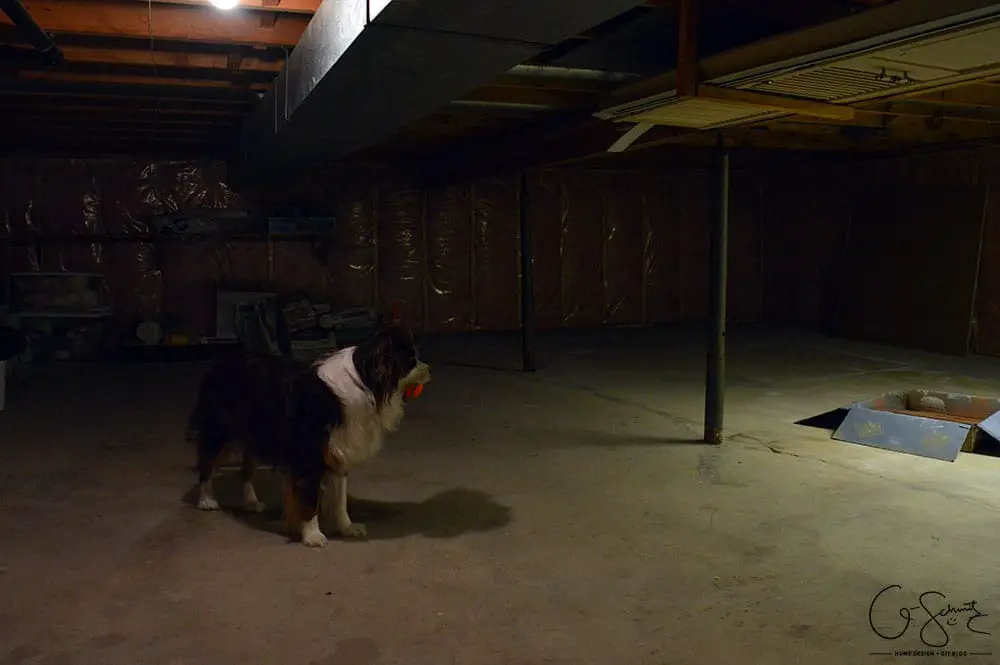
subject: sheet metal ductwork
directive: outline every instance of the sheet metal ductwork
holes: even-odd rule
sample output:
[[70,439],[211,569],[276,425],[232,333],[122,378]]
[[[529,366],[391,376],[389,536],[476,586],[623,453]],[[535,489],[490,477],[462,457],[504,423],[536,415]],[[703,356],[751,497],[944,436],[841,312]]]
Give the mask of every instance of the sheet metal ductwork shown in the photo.
[[51,36],[43,30],[19,0],[0,0],[0,9],[9,17],[11,21],[21,32],[29,43],[40,52],[45,61],[51,64],[58,64],[63,58],[63,54]]
[[544,50],[637,6],[637,0],[362,0],[324,0],[280,74],[245,123],[235,159],[245,179],[329,162],[385,140],[412,122],[426,116]]

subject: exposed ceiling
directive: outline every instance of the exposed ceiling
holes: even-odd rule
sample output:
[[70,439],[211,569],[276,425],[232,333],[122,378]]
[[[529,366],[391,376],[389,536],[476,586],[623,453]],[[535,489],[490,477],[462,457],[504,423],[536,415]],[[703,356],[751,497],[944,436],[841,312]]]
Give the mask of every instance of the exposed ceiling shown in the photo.
[[[88,154],[125,153],[228,154],[244,119],[279,74],[289,54],[293,51],[321,0],[243,0],[236,11],[218,11],[205,0],[23,0],[23,6],[63,52],[62,61],[50,65],[16,26],[0,13],[0,120],[6,129],[0,136],[0,151]],[[460,168],[491,150],[503,153],[492,164],[552,164],[607,157],[606,149],[628,127],[593,118],[594,112],[620,100],[624,90],[637,89],[677,67],[678,0],[647,0],[629,12],[555,46],[405,128],[392,139],[355,157],[366,161],[419,160],[453,153]],[[849,119],[784,114],[726,131],[731,143],[764,148],[880,152],[933,143],[991,140],[1000,137],[1000,72],[979,75],[933,89],[912,89],[857,103],[857,112]],[[698,59],[890,4],[896,0],[698,0],[697,13]],[[704,132],[658,126],[617,159],[664,145],[701,144],[712,138]]]

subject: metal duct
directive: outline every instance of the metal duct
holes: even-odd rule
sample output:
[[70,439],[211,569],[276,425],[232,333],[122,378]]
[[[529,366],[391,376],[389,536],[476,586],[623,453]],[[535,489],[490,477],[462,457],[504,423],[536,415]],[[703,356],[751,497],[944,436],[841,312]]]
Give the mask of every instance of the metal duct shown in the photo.
[[63,58],[63,53],[50,34],[46,33],[39,25],[19,0],[0,0],[0,8],[20,30],[31,45],[40,52],[45,61],[51,64],[58,64]]
[[634,7],[638,0],[430,0],[324,0],[274,84],[245,123],[238,158],[245,170],[243,176],[262,175],[265,169],[290,169],[331,161],[377,143],[544,50]]

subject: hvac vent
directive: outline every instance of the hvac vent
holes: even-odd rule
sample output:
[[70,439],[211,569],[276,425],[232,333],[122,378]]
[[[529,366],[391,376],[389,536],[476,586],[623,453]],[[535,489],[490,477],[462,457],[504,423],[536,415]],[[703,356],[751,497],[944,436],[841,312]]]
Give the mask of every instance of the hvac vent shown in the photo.
[[1000,69],[1000,25],[990,23],[947,33],[901,42],[833,63],[822,63],[806,69],[800,68],[781,74],[760,76],[730,83],[716,82],[725,87],[734,87],[762,92],[832,102],[858,101],[877,97],[914,83],[942,83],[954,78],[973,76],[977,73]]
[[890,75],[882,76],[881,72],[875,73],[843,67],[835,66],[796,73],[788,76],[774,78],[759,84],[745,84],[738,87],[759,92],[826,101],[835,101],[848,98],[885,92],[901,86],[901,82],[893,80]]

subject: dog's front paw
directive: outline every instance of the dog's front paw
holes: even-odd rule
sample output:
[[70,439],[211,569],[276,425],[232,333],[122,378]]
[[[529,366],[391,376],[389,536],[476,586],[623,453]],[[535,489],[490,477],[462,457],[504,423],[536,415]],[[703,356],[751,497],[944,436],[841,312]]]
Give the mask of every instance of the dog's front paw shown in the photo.
[[302,544],[307,547],[318,548],[324,547],[329,543],[327,538],[320,530],[311,530],[302,534]]
[[218,502],[215,498],[209,497],[201,497],[198,502],[197,507],[201,510],[208,511],[212,511],[219,510],[220,507]]
[[244,502],[243,506],[245,511],[252,513],[261,513],[265,511],[266,507],[264,503],[258,500]]
[[353,523],[338,527],[338,528],[341,535],[346,538],[364,538],[367,534],[365,526],[362,524]]

